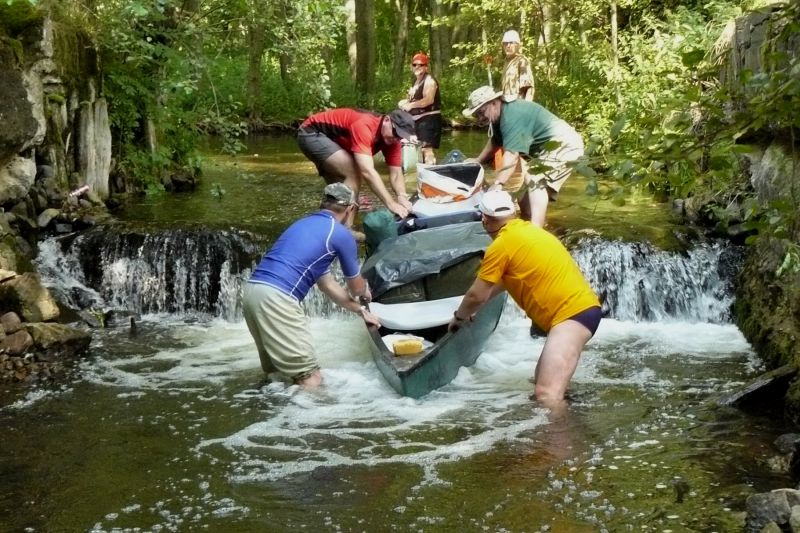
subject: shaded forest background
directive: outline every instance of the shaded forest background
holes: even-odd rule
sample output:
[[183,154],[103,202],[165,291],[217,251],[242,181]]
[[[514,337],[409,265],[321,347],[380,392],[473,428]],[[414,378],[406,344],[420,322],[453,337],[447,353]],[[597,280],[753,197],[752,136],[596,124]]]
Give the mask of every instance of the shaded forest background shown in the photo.
[[760,73],[736,72],[737,87],[721,82],[734,18],[753,8],[775,11],[775,41],[800,33],[798,2],[774,3],[763,0],[577,0],[568,3],[545,0],[515,2],[483,0],[0,0],[0,13],[13,40],[13,21],[33,12],[49,14],[56,22],[87,33],[101,52],[102,90],[108,101],[113,134],[115,170],[139,181],[143,190],[159,189],[165,168],[199,171],[196,146],[209,133],[222,137],[225,151],[236,154],[248,133],[292,129],[308,115],[327,107],[356,106],[388,113],[411,85],[410,56],[421,50],[431,55],[431,71],[440,81],[446,122],[454,127],[467,125],[460,112],[470,91],[491,81],[497,87],[504,63],[500,42],[504,30],[516,28],[522,36],[524,53],[533,61],[536,84],[535,99],[577,127],[587,142],[587,156],[575,169],[587,178],[587,193],[603,195],[622,204],[630,187],[644,187],[665,198],[712,197],[709,209],[723,220],[732,201],[738,202],[737,219],[751,229],[797,235],[797,203],[767,206],[743,202],[748,184],[741,170],[743,156],[764,131],[788,137],[794,150],[800,103],[800,68],[796,58],[782,57],[778,48],[764,52],[769,68]]

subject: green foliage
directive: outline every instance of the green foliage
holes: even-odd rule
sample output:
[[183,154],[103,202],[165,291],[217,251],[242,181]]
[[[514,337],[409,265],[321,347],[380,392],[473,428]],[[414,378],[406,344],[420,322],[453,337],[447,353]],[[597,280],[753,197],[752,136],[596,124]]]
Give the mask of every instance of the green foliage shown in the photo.
[[[800,236],[800,190],[796,187],[790,190],[790,194],[768,204],[760,204],[748,198],[752,193],[741,164],[744,155],[753,150],[745,141],[756,140],[764,134],[787,138],[791,151],[797,146],[798,110],[800,103],[800,62],[786,51],[786,46],[800,31],[800,7],[795,3],[781,5],[772,20],[773,31],[764,48],[764,71],[755,74],[746,71],[725,87],[714,82],[720,67],[706,55],[702,60],[696,50],[711,48],[700,40],[692,43],[688,50],[675,56],[680,59],[680,67],[692,69],[676,78],[672,87],[662,92],[662,98],[643,103],[653,107],[643,114],[641,102],[632,122],[620,132],[615,127],[609,136],[610,142],[600,152],[609,172],[625,184],[645,184],[654,190],[664,190],[676,196],[704,195],[713,199],[707,208],[722,229],[741,222],[746,230],[758,232],[749,241],[764,235],[791,243],[781,273],[797,265],[794,244]],[[793,153],[791,166],[786,177],[788,183],[800,183],[797,153]]]
[[800,247],[795,243],[790,243],[789,249],[785,255],[782,263],[775,273],[776,277],[780,277],[786,273],[796,274],[800,273]]
[[683,197],[692,195],[698,190],[738,190],[740,179],[738,154],[742,151],[731,136],[717,128],[725,122],[720,92],[703,90],[709,85],[700,82],[703,60],[728,17],[736,9],[720,4],[708,13],[680,8],[657,17],[651,12],[642,12],[635,26],[620,34],[619,67],[614,68],[610,49],[601,47],[581,48],[566,35],[565,49],[570,51],[572,81],[563,85],[569,97],[562,103],[562,114],[567,117],[575,115],[580,129],[588,136],[587,153],[591,166],[623,187],[613,194],[614,202],[623,202],[626,188],[643,187],[657,193]]
[[[586,192],[624,203],[626,191],[634,187],[681,197],[707,193],[718,202],[718,215],[735,218],[728,206],[746,196],[746,184],[739,167],[750,137],[765,129],[795,133],[798,123],[800,65],[777,45],[768,44],[769,73],[741,73],[747,87],[738,95],[714,82],[720,70],[710,53],[725,24],[743,8],[736,0],[655,3],[638,0],[617,1],[620,24],[617,50],[611,46],[609,4],[590,0],[561,3],[511,3],[499,0],[443,0],[434,6],[428,2],[411,2],[411,24],[405,50],[395,50],[397,15],[395,2],[375,3],[377,64],[375,93],[368,98],[371,109],[388,112],[402,98],[412,81],[408,69],[397,79],[392,73],[393,56],[423,50],[431,53],[431,32],[452,29],[451,60],[438,75],[446,118],[462,123],[461,112],[470,91],[492,79],[496,87],[505,62],[498,38],[512,26],[522,33],[525,53],[533,60],[537,100],[577,127],[587,141],[586,157],[573,166],[588,182]],[[223,149],[230,154],[241,150],[253,114],[267,126],[291,127],[309,114],[329,106],[357,106],[357,97],[350,71],[344,3],[337,0],[207,0],[198,3],[175,0],[110,0],[94,3],[91,11],[79,0],[53,3],[93,33],[103,52],[104,90],[109,101],[118,167],[138,178],[142,187],[158,191],[166,171],[175,166],[197,167],[195,148],[199,137],[211,133],[221,136]],[[787,234],[797,233],[797,224],[789,219],[792,208],[749,206],[746,223],[764,230],[780,217]],[[797,2],[783,7],[783,22],[775,26],[783,37],[798,33]],[[549,28],[543,27],[542,8],[551,9],[561,23]],[[27,5],[26,0],[0,0],[0,14],[5,5]],[[248,93],[260,80],[261,94]],[[147,143],[153,131],[156,143]]]
[[2,0],[0,3],[0,35],[5,34],[13,37],[17,36],[28,28],[41,22],[44,15],[42,11],[36,8],[37,1],[33,0]]
[[49,93],[46,95],[46,99],[50,102],[56,103],[58,104],[62,104],[66,102],[64,95],[57,93]]

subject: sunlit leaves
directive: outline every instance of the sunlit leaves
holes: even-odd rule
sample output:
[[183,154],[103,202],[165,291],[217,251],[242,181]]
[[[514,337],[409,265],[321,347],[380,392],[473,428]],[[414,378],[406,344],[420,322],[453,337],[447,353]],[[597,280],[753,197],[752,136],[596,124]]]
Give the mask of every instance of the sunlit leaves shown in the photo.
[[140,2],[132,2],[127,8],[126,10],[129,14],[135,17],[145,17],[149,12],[148,8],[144,4]]
[[785,273],[791,273],[796,274],[800,273],[800,248],[797,244],[791,243],[782,263],[776,271],[775,273],[776,277],[780,277]]
[[[740,193],[742,179],[738,164],[752,138],[765,131],[784,133],[800,125],[800,62],[768,43],[764,46],[770,73],[739,71],[740,90],[718,86],[719,65],[711,65],[706,55],[739,2],[715,0],[690,7],[639,0],[621,0],[616,3],[626,11],[620,25],[618,66],[614,64],[609,37],[608,4],[591,0],[543,4],[497,0],[459,0],[457,8],[433,19],[428,2],[412,2],[409,48],[428,48],[431,28],[454,28],[453,59],[440,77],[446,111],[459,112],[469,91],[487,81],[486,56],[494,58],[491,67],[496,86],[504,61],[498,39],[510,26],[518,29],[535,67],[537,100],[576,127],[586,141],[586,158],[572,166],[575,174],[586,179],[586,193],[619,202],[632,186],[686,197],[708,188],[733,196]],[[267,120],[287,124],[325,106],[351,104],[352,88],[344,61],[344,3],[340,0],[204,0],[198,3],[173,0],[97,0],[93,5],[91,32],[101,46],[113,123],[123,144],[142,132],[146,118],[155,119],[178,153],[188,150],[192,135],[207,132],[221,133],[232,152],[243,130],[251,33],[263,36],[261,107]],[[385,71],[393,58],[396,2],[377,2],[379,31],[378,101],[383,110],[395,105],[409,79],[388,79]],[[768,224],[799,210],[786,209],[768,217],[755,206],[747,208],[748,222]],[[541,7],[552,8],[559,21],[546,42],[541,38]],[[797,7],[788,8],[781,32],[797,32]],[[183,11],[188,5],[197,5],[197,12]],[[450,0],[441,0],[449,8],[456,4]],[[612,189],[607,183],[618,183],[621,189]],[[62,0],[83,7],[77,0]]]

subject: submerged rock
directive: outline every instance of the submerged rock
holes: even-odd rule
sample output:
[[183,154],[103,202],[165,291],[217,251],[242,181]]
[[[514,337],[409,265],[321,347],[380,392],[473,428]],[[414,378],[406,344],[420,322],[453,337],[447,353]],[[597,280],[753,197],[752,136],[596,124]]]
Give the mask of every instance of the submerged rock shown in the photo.
[[787,454],[794,452],[797,445],[800,441],[800,433],[788,433],[779,436],[774,442],[774,444],[777,450],[782,453]]
[[793,365],[785,365],[779,368],[763,374],[743,387],[716,400],[720,405],[731,406],[739,408],[756,407],[762,408],[767,405],[781,403],[792,379],[797,375],[798,369]]
[[91,334],[86,331],[61,324],[53,323],[26,323],[26,329],[33,339],[38,360],[53,361],[60,358],[72,358],[85,353],[88,349],[91,339]]
[[800,508],[800,491],[792,489],[777,489],[770,492],[754,494],[747,498],[746,504],[747,514],[745,529],[746,533],[760,533],[773,522],[778,527],[777,531],[782,531],[784,527],[788,527],[795,508]]

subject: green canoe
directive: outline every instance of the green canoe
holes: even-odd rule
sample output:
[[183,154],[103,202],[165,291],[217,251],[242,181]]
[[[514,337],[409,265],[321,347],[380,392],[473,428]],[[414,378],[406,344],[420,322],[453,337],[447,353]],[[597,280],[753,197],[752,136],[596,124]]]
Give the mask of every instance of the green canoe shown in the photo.
[[488,338],[498,324],[506,299],[506,292],[497,295],[477,313],[473,322],[454,333],[447,332],[447,324],[409,332],[414,335],[423,338],[432,343],[418,355],[396,356],[382,339],[396,332],[391,328],[369,326],[370,345],[374,361],[387,382],[401,395],[416,398],[422,397],[430,392],[451,382],[462,367],[474,364],[483,349]]
[[[382,327],[368,327],[371,352],[376,365],[389,384],[401,395],[418,398],[453,381],[461,367],[473,365],[497,325],[507,298],[506,293],[498,294],[478,311],[473,322],[454,333],[448,333],[447,326],[452,314],[474,279],[485,248],[491,241],[479,224],[467,223],[441,228],[433,228],[398,237],[395,242],[382,243],[377,255],[368,259],[363,271],[373,289],[373,303],[370,310],[381,318]],[[413,355],[395,355],[392,349],[393,340],[417,338],[423,341],[423,352]]]

